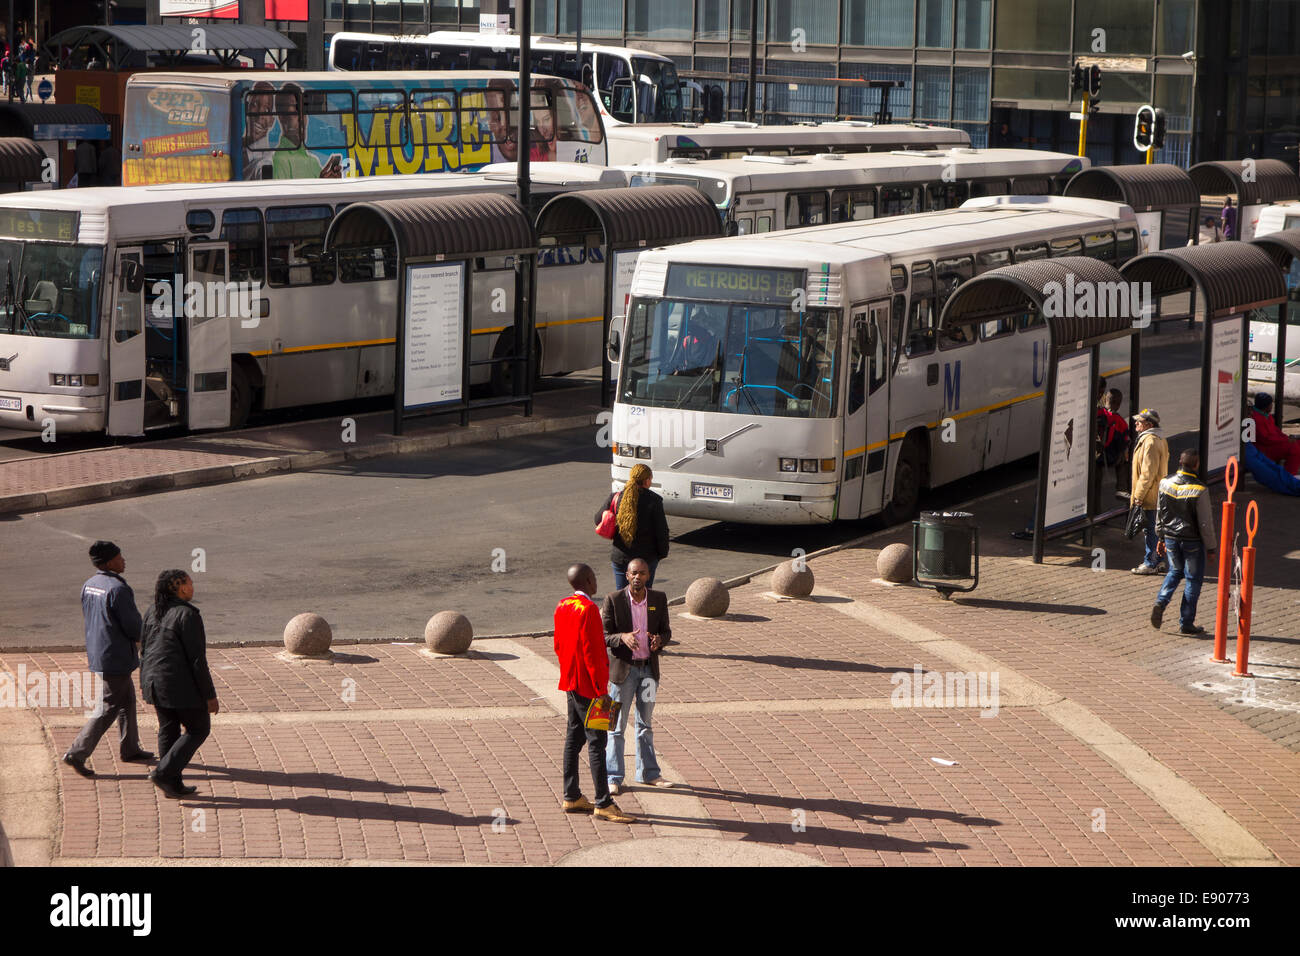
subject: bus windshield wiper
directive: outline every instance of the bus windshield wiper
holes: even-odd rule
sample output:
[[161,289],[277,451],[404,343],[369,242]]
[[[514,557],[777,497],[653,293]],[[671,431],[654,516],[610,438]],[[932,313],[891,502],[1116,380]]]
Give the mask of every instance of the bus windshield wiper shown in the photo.
[[720,341],[717,347],[715,359],[711,366],[702,373],[691,385],[686,392],[674,407],[680,409],[693,394],[699,385],[715,374],[721,372],[722,346]]

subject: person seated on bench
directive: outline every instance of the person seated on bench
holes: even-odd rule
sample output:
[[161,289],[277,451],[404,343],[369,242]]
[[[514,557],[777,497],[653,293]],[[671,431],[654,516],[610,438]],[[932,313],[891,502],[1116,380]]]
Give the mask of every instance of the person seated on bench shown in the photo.
[[1261,391],[1256,393],[1251,414],[1255,424],[1255,446],[1265,457],[1283,466],[1290,475],[1300,474],[1300,439],[1287,437],[1273,419],[1272,413],[1273,397],[1269,393]]

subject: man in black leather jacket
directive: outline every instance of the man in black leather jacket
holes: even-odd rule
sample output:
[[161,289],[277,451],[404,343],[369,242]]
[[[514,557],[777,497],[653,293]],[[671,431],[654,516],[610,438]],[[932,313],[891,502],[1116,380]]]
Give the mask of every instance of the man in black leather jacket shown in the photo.
[[1164,611],[1180,581],[1185,579],[1184,592],[1180,610],[1180,633],[1186,635],[1205,634],[1204,628],[1194,624],[1197,605],[1209,554],[1217,549],[1209,491],[1198,476],[1199,456],[1195,449],[1181,451],[1177,474],[1161,480],[1158,494],[1156,526],[1161,548],[1167,553],[1170,567],[1163,581],[1151,614],[1152,627],[1160,628]]

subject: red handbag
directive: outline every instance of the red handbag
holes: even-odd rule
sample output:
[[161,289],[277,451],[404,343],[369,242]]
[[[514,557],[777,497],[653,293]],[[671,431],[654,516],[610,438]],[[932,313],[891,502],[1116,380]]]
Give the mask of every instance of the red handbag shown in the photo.
[[600,537],[611,540],[614,538],[617,528],[617,513],[621,496],[621,491],[615,494],[609,507],[602,514],[600,522],[595,529],[595,533]]

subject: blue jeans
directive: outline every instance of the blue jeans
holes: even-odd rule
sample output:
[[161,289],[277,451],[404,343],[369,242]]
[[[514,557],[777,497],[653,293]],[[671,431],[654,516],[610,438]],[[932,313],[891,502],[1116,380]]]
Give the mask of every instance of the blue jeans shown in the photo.
[[621,685],[610,682],[608,691],[612,699],[623,703],[618,715],[617,726],[610,729],[605,762],[610,785],[622,783],[624,776],[624,731],[627,724],[630,705],[634,702],[636,717],[636,779],[638,783],[650,783],[662,774],[655,756],[651,720],[658,686],[651,675],[649,664],[633,661],[628,676]]
[[[612,561],[611,565],[614,573],[615,585],[615,590],[621,590],[627,587],[626,571],[628,562],[620,563]],[[658,560],[644,559],[649,567],[649,577],[646,583],[647,589],[653,585]]]
[[1180,580],[1185,581],[1180,613],[1180,625],[1190,628],[1194,623],[1197,605],[1205,571],[1205,554],[1203,542],[1196,540],[1181,540],[1166,536],[1165,543],[1170,567],[1156,599],[1156,604],[1163,608],[1169,604]]
[[1157,550],[1158,538],[1156,534],[1156,510],[1143,510],[1144,521],[1145,549],[1144,564],[1153,569],[1159,565],[1160,559]]

